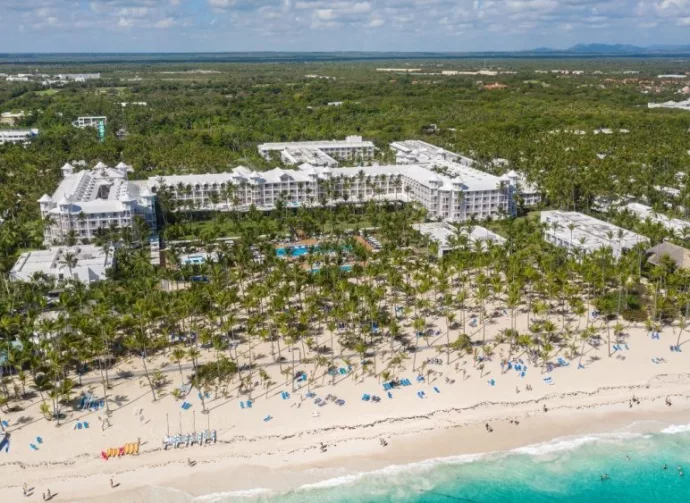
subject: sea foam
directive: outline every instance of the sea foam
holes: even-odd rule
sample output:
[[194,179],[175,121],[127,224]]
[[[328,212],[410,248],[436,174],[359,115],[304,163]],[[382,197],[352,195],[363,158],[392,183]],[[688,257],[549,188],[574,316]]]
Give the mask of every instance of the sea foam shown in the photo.
[[235,499],[244,498],[255,498],[261,496],[267,496],[273,493],[270,489],[264,488],[253,488],[255,489],[242,490],[226,492],[216,493],[195,497],[192,501],[195,503],[221,503],[227,501],[231,498]]
[[666,434],[677,434],[681,433],[690,432],[690,424],[686,424],[684,425],[671,425],[661,430],[661,433]]

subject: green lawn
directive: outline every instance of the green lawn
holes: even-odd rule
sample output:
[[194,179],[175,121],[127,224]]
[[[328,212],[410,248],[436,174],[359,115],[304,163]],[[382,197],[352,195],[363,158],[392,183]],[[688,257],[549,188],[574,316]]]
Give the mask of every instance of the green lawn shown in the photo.
[[35,90],[35,94],[39,96],[51,96],[56,94],[60,92],[60,89],[44,89],[46,90],[36,91]]

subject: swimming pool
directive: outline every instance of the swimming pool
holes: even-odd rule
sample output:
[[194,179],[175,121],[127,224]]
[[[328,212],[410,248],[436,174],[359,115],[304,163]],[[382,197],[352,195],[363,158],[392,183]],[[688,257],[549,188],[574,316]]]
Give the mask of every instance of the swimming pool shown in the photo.
[[[294,258],[309,254],[311,246],[302,245],[298,245],[293,247],[282,247],[276,248],[276,256],[280,258],[284,258],[288,256],[289,252],[289,256]],[[342,246],[342,250],[348,252],[352,250],[352,246]],[[312,248],[316,252],[320,251],[320,247],[316,245]]]
[[[309,253],[309,247],[304,245],[301,245],[287,248],[285,247],[276,248],[276,256],[283,258],[288,256],[288,251],[290,257],[297,257],[305,255]],[[318,246],[314,246],[314,250],[318,251]]]
[[199,265],[205,263],[207,259],[207,254],[198,254],[185,256],[180,257],[180,263],[183,265]]

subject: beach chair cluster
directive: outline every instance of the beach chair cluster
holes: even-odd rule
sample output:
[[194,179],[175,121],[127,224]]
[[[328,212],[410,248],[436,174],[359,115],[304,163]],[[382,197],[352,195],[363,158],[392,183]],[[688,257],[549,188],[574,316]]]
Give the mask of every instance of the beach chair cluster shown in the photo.
[[[30,443],[29,446],[32,451],[37,451],[39,450],[38,446],[34,443]],[[36,443],[40,445],[43,444],[43,440],[42,437],[38,436],[37,438],[36,436]]]
[[569,362],[568,362],[564,359],[562,357],[558,357],[557,362],[558,366],[561,367],[565,367],[569,366]]
[[422,390],[421,390],[417,392],[417,396],[421,399],[427,398],[426,397],[426,395],[424,391]]
[[80,411],[90,410],[95,412],[101,409],[105,408],[105,399],[95,399],[91,393],[85,393],[81,398],[78,407]]
[[368,401],[370,401],[374,403],[378,403],[382,400],[381,399],[379,396],[375,395],[363,394],[362,399],[364,401],[370,402]]
[[652,358],[652,360],[651,361],[656,364],[666,363],[666,361],[665,359],[660,357],[655,357],[657,358]]
[[163,438],[163,448],[165,451],[169,447],[175,448],[184,447],[190,447],[195,445],[199,446],[203,446],[211,443],[215,444],[217,440],[217,434],[216,430],[204,430],[196,433],[186,434],[179,434],[172,436],[167,436]]
[[477,318],[473,318],[470,322],[469,324],[472,328],[476,328],[478,325],[478,320]]
[[491,379],[487,381],[490,386],[495,387],[496,383],[497,382],[493,379]]
[[349,374],[352,370],[352,369],[351,365],[347,367],[341,367],[337,369],[329,369],[328,374],[332,376],[341,375],[345,375]]
[[345,405],[345,401],[332,394],[328,394],[324,400],[324,405],[329,401],[338,405],[341,406]]
[[363,236],[364,240],[376,251],[380,250],[382,247],[381,243],[375,238],[371,236]]
[[660,340],[660,332],[656,331],[653,331],[649,333],[650,338],[653,340]]
[[208,399],[212,398],[211,397],[211,394],[208,392],[207,392],[202,395],[202,393],[200,392],[198,393],[198,397],[201,401],[203,395],[203,398]]
[[80,421],[76,423],[75,424],[73,428],[75,430],[84,430],[89,428],[89,423],[86,421]]
[[134,443],[128,443],[120,447],[111,448],[101,451],[101,457],[106,461],[110,459],[110,458],[126,456],[127,455],[138,455],[140,447],[139,441]]
[[0,441],[0,452],[5,451],[5,453],[9,453],[10,445],[10,434],[6,432],[3,437]]
[[303,373],[299,373],[295,378],[295,381],[298,383],[306,382],[308,378],[308,374],[304,372],[301,372]]
[[182,403],[181,408],[184,410],[189,410],[192,406],[192,404],[186,401]]
[[[506,370],[515,370],[521,378],[525,378],[528,368],[522,359],[515,361],[508,361],[505,365]],[[504,365],[502,362],[501,366],[503,369]]]
[[290,393],[286,391],[284,391],[280,393],[281,398],[284,400],[286,400],[290,398]]
[[679,345],[674,345],[676,346],[670,346],[670,350],[673,352],[678,352],[678,353],[682,352],[682,351]]
[[612,347],[614,351],[615,352],[619,351],[628,350],[630,349],[628,344],[626,343],[621,343],[617,344],[614,344]]
[[246,409],[252,408],[253,402],[250,400],[245,401],[247,402],[241,401],[240,404],[240,408],[243,409],[248,408]]
[[442,365],[443,363],[442,359],[440,358],[427,358],[426,363],[429,364],[438,365]]

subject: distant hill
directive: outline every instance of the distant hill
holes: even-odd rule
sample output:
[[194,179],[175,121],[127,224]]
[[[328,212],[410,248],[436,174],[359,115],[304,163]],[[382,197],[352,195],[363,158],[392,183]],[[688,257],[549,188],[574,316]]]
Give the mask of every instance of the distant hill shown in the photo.
[[690,54],[690,45],[651,45],[646,47],[624,44],[609,44],[594,43],[590,44],[578,44],[567,49],[563,50],[553,49],[542,47],[536,48],[528,52],[542,55],[550,53],[562,55],[591,55],[595,56],[608,55],[616,56],[617,55],[623,56],[640,55],[638,56],[672,54],[676,55],[683,54]]
[[619,44],[598,44],[594,43],[592,44],[578,44],[568,49],[567,52],[594,54],[602,53],[611,54],[619,54],[624,53],[628,54],[635,53],[641,53],[646,52],[646,48],[631,45]]

